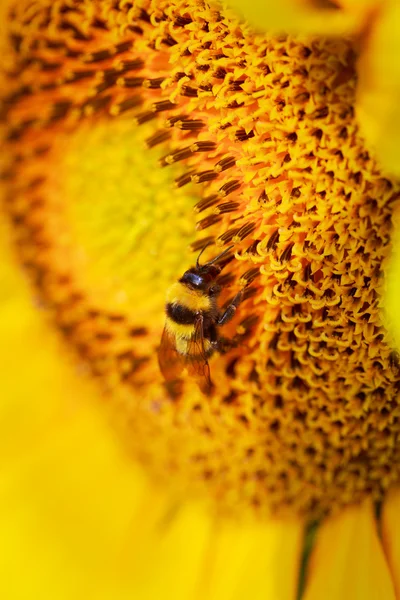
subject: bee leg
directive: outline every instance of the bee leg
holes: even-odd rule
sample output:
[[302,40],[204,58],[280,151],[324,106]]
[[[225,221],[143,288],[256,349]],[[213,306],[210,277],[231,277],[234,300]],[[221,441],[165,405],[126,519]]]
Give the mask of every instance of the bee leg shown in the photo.
[[232,319],[239,305],[242,300],[243,294],[243,290],[240,290],[234,297],[232,301],[222,314],[219,317],[217,323],[219,325],[223,325],[228,322]]
[[221,291],[221,286],[216,284],[217,285],[212,286],[209,290],[210,295],[213,296],[218,296]]

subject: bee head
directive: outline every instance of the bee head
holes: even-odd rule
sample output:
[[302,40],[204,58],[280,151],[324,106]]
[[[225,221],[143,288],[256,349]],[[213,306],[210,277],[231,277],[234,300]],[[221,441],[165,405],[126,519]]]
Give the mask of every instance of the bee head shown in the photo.
[[208,291],[210,287],[214,284],[215,280],[221,271],[221,267],[214,265],[206,265],[208,264],[198,267],[194,267],[186,271],[180,280],[180,282],[185,284],[194,289],[204,291]]
[[201,251],[197,259],[196,266],[186,271],[180,280],[180,282],[185,284],[194,289],[195,289],[207,292],[213,285],[216,279],[220,273],[224,265],[215,264],[222,256],[226,255],[233,246],[231,246],[225,250],[213,259],[203,265],[200,265],[199,260],[202,253],[209,244],[206,244]]

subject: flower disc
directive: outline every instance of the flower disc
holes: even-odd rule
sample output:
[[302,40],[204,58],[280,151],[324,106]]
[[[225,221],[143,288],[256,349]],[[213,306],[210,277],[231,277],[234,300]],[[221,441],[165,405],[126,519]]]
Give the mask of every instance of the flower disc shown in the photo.
[[[2,111],[6,125],[7,163],[4,169],[5,201],[20,261],[30,274],[39,298],[85,369],[100,381],[124,442],[156,478],[179,492],[204,495],[220,511],[254,510],[263,515],[272,509],[318,515],[371,494],[377,500],[400,476],[399,366],[380,316],[383,267],[390,250],[391,214],[400,189],[380,169],[363,144],[354,118],[355,56],[349,40],[258,35],[227,10],[193,0],[113,1],[21,0],[11,5],[8,17],[9,45],[5,64]],[[187,373],[177,385],[166,384],[158,369],[157,353],[164,325],[164,306],[167,289],[190,267],[205,244],[204,261],[232,246],[221,276],[220,308],[243,289],[244,297],[232,322],[220,328],[221,335],[237,340],[234,348],[209,360],[216,393],[207,398]]]

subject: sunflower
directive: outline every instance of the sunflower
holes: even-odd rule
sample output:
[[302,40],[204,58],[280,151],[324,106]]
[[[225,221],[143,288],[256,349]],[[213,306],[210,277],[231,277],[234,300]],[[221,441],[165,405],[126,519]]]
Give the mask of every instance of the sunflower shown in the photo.
[[[385,270],[391,251],[392,215],[399,198],[400,186],[376,140],[365,142],[363,118],[358,117],[358,58],[368,31],[376,31],[376,6],[371,3],[363,21],[358,8],[329,12],[331,30],[315,8],[307,20],[304,3],[294,4],[297,27],[281,27],[281,11],[271,11],[271,34],[248,23],[226,6],[197,0],[12,0],[3,7],[1,109],[4,138],[1,178],[2,202],[1,320],[3,386],[1,440],[3,453],[1,591],[4,598],[129,598],[236,599],[394,599],[400,595],[399,495],[400,463],[400,366],[390,328],[382,314]],[[166,291],[199,257],[209,262],[222,252],[220,310],[241,293],[241,301],[232,320],[221,328],[221,336],[235,343],[208,359],[214,393],[205,396],[196,378],[185,372],[178,380],[164,381],[156,361],[164,325]]]

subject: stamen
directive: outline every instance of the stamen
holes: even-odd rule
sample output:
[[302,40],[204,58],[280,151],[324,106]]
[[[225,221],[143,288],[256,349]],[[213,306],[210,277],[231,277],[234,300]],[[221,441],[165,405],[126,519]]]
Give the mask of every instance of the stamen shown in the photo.
[[238,141],[243,142],[254,137],[254,133],[255,132],[251,131],[248,133],[243,129],[239,130],[238,129],[235,133],[235,136]]
[[193,170],[187,172],[180,176],[175,179],[175,183],[177,188],[184,187],[182,186],[186,185],[192,181],[191,179],[192,175],[196,172],[193,168]]
[[82,115],[86,116],[90,116],[100,111],[108,106],[112,100],[112,96],[108,95],[107,96],[99,97],[89,100],[82,105],[81,110]]
[[233,212],[237,210],[240,206],[240,202],[235,202],[231,201],[224,203],[220,204],[214,209],[214,213],[217,214],[223,214]]
[[178,120],[175,124],[176,127],[182,130],[187,131],[196,131],[202,129],[204,126],[204,122],[200,120],[193,120],[188,119],[184,120]]
[[49,118],[48,122],[53,123],[64,118],[68,113],[73,106],[72,101],[68,100],[56,102],[53,106],[52,112]]
[[177,44],[177,41],[168,33],[166,37],[163,38],[162,42],[168,46],[171,47]]
[[243,240],[249,235],[256,229],[256,224],[251,222],[242,226],[234,237],[233,241],[238,242]]
[[156,114],[152,111],[145,111],[147,112],[140,113],[136,115],[133,119],[133,123],[137,125],[140,125],[148,122],[156,118]]
[[147,89],[160,89],[165,79],[164,77],[160,77],[156,78],[143,80],[143,87]]
[[312,112],[311,118],[314,119],[320,119],[325,118],[328,116],[329,112],[329,109],[326,105],[325,107],[315,110],[313,114]]
[[216,149],[216,143],[211,141],[198,141],[190,147],[191,151],[194,152],[211,152]]
[[211,181],[217,178],[218,176],[219,175],[212,170],[208,170],[200,173],[198,173],[192,176],[192,181],[197,184],[206,182]]
[[[83,33],[77,26],[66,19],[63,19],[60,23],[60,29],[67,32],[71,31],[73,39],[84,42],[88,42],[92,40],[92,36],[89,36]],[[70,52],[68,55],[70,56]]]
[[144,62],[141,58],[137,58],[130,60],[126,61],[122,61],[121,66],[119,70],[120,73],[123,73],[134,70],[138,70],[143,68],[145,63]]
[[229,156],[222,159],[215,165],[214,170],[219,173],[235,166],[236,162],[236,161],[233,157]]
[[174,23],[175,26],[180,27],[184,27],[189,24],[192,23],[192,19],[189,17],[184,17],[180,15],[178,15],[175,20]]
[[121,102],[111,107],[110,113],[115,116],[137,107],[142,104],[143,100],[141,96],[132,96],[127,98]]
[[146,22],[146,23],[150,24],[151,22],[150,16],[146,10],[140,7],[133,7],[132,9],[131,5],[129,8],[134,11],[135,16],[139,19]]
[[267,250],[271,250],[274,249],[279,241],[279,231],[277,228],[272,234],[269,239],[267,243],[266,248]]
[[237,190],[241,187],[241,183],[238,179],[233,181],[229,181],[222,186],[219,191],[219,195],[222,197],[225,197]]
[[197,203],[195,204],[194,208],[195,212],[199,213],[209,208],[214,205],[219,201],[219,197],[217,194],[213,194],[204,198]]
[[118,76],[116,75],[117,76],[109,77],[104,79],[103,82],[96,86],[95,91],[96,94],[99,94],[115,86],[117,82]]
[[135,327],[130,329],[129,331],[129,335],[132,337],[142,337],[146,335],[147,335],[148,331],[146,327],[140,326],[142,327]]
[[243,83],[245,83],[245,79],[241,79],[236,81],[231,81],[229,84],[230,89],[233,91],[241,91]]
[[179,114],[181,115],[177,115],[169,117],[166,121],[165,124],[166,127],[173,127],[177,122],[186,118],[186,115],[184,114]]
[[9,132],[6,137],[6,141],[11,142],[17,142],[30,127],[38,123],[38,119],[32,118],[31,119],[27,119],[23,121],[9,130]]
[[[259,315],[249,315],[240,321],[239,326],[238,324],[237,330],[239,334],[243,335],[254,327],[259,321]],[[256,291],[255,288],[249,288],[245,290],[244,295],[248,294],[244,299],[245,301],[254,295]]]
[[259,239],[257,239],[253,241],[251,245],[247,248],[246,253],[250,255],[257,255],[258,253],[258,246],[261,242],[261,240]]
[[196,230],[199,231],[203,230],[211,226],[216,224],[221,220],[221,216],[215,215],[217,214],[213,214],[206,217],[200,221],[196,224]]
[[304,281],[306,282],[310,280],[312,275],[312,272],[310,263],[307,263],[304,269],[303,280]]
[[287,247],[282,253],[279,260],[282,262],[289,261],[291,257],[292,251],[294,244],[295,243],[290,243]]
[[250,269],[243,274],[240,279],[241,282],[243,282],[243,285],[250,284],[254,279],[260,275],[260,273],[259,268],[255,267],[255,268]]
[[96,71],[90,70],[78,70],[80,71],[75,71],[70,74],[66,79],[66,82],[71,83],[76,83],[85,79],[92,77],[96,74]]
[[[224,243],[228,243],[234,239],[237,235],[240,230],[241,229],[237,228],[235,229],[231,229],[227,231],[218,237],[218,240],[220,240]],[[218,200],[218,195],[217,198]]]
[[184,160],[188,158],[192,155],[192,151],[189,146],[178,150],[171,154],[166,155],[166,156],[161,158],[159,162],[161,166],[166,166]]
[[132,49],[133,45],[133,41],[127,41],[118,44],[113,48],[107,48],[91,53],[82,56],[82,60],[87,63],[94,63],[101,62],[108,59],[123,53],[127,51]]
[[218,67],[214,73],[214,78],[219,79],[224,79],[227,74],[227,71],[222,67]]
[[117,85],[128,88],[136,88],[140,87],[144,84],[146,80],[142,77],[119,77],[116,81]]
[[168,140],[171,136],[171,132],[167,130],[160,130],[153,134],[151,137],[147,138],[146,143],[147,147],[150,148],[155,147],[155,146]]
[[114,54],[113,49],[108,48],[106,49],[100,50],[94,53],[90,54],[83,55],[82,58],[83,62],[88,63],[93,63],[100,62],[113,57]]
[[0,108],[1,106],[1,114],[0,118],[5,119],[8,111],[12,106],[14,104],[26,96],[31,96],[34,92],[34,88],[30,85],[24,85],[15,91],[5,96],[1,101]]
[[181,93],[183,96],[190,97],[197,97],[198,94],[198,90],[188,85],[183,85],[182,88]]
[[167,111],[173,109],[176,105],[170,101],[168,100],[162,100],[164,101],[155,102],[152,106],[152,110],[157,113]]
[[37,64],[42,71],[47,72],[51,72],[59,69],[62,65],[62,63],[58,62],[53,63],[45,61],[46,60],[40,60]]

